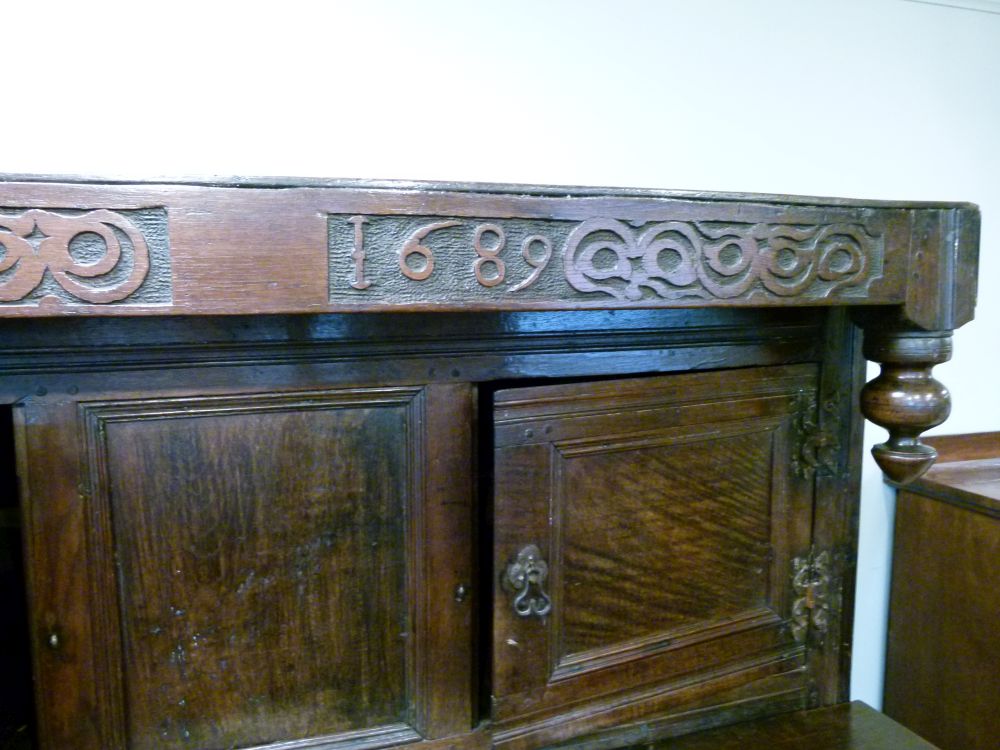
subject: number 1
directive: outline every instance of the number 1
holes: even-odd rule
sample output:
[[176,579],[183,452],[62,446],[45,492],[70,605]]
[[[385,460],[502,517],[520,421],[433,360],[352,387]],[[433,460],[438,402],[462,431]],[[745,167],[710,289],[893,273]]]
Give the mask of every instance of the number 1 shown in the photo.
[[348,222],[354,225],[354,248],[351,255],[355,268],[354,279],[350,282],[350,286],[356,289],[361,290],[368,288],[372,283],[364,278],[364,264],[366,256],[364,248],[364,243],[363,226],[368,220],[363,216],[356,215],[349,218]]

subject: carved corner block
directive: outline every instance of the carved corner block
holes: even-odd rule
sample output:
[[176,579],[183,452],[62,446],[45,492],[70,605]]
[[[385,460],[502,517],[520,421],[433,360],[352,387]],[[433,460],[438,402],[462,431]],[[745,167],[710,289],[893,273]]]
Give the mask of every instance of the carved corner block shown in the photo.
[[950,412],[950,395],[946,387],[932,376],[933,366],[949,360],[952,352],[952,336],[950,331],[927,332],[888,328],[880,329],[870,324],[866,330],[863,348],[865,357],[880,364],[882,373],[864,386],[861,396],[861,410],[868,419],[889,430],[889,440],[872,448],[875,460],[889,479],[899,485],[907,484],[922,475],[935,461],[937,454],[933,447],[920,442],[921,433],[944,422]]
[[972,320],[976,303],[978,260],[980,237],[980,214],[975,206],[964,204],[944,209],[926,209],[913,211],[908,263],[906,297],[902,312],[905,319],[921,330],[954,330]]

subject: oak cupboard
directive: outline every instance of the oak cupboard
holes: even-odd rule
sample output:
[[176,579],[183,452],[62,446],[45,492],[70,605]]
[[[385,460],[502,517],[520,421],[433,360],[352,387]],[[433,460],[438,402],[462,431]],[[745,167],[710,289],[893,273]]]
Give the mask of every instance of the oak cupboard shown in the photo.
[[[39,747],[89,750],[160,748],[534,748],[565,744],[623,746],[847,700],[862,409],[891,433],[874,454],[893,481],[910,482],[935,459],[919,433],[947,416],[948,395],[930,370],[950,355],[950,332],[972,317],[979,213],[969,204],[898,204],[766,196],[492,186],[278,181],[161,184],[11,177],[0,183],[0,397],[20,511],[5,511],[22,543]],[[883,374],[863,388],[863,355],[883,364]]]

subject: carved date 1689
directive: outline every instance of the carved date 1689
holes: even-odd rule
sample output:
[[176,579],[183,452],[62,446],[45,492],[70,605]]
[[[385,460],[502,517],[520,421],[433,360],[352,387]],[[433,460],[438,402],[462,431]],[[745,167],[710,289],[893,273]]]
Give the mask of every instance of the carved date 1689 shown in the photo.
[[[817,300],[864,296],[871,282],[881,276],[885,246],[881,234],[859,224],[789,224],[762,222],[673,221],[634,222],[598,217],[580,221],[517,218],[477,219],[460,217],[330,215],[331,296],[343,298],[362,291],[366,297],[435,302],[457,302],[500,293],[508,294],[531,290],[530,295],[552,300],[611,296],[624,304],[663,301],[805,297]],[[556,247],[561,248],[561,274],[547,274]],[[342,288],[344,263],[350,264],[349,290]]]

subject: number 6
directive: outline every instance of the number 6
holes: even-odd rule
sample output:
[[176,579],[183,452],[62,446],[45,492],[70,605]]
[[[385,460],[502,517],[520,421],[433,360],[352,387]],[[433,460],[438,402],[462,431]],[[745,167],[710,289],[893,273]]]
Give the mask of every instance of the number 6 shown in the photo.
[[[420,243],[430,232],[448,227],[460,225],[458,221],[438,221],[420,228],[413,232],[404,243],[400,251],[399,260],[400,269],[404,276],[412,280],[421,281],[427,279],[434,270],[434,257],[431,249]],[[423,256],[425,262],[422,268],[415,269],[408,264],[408,258],[415,254]]]

